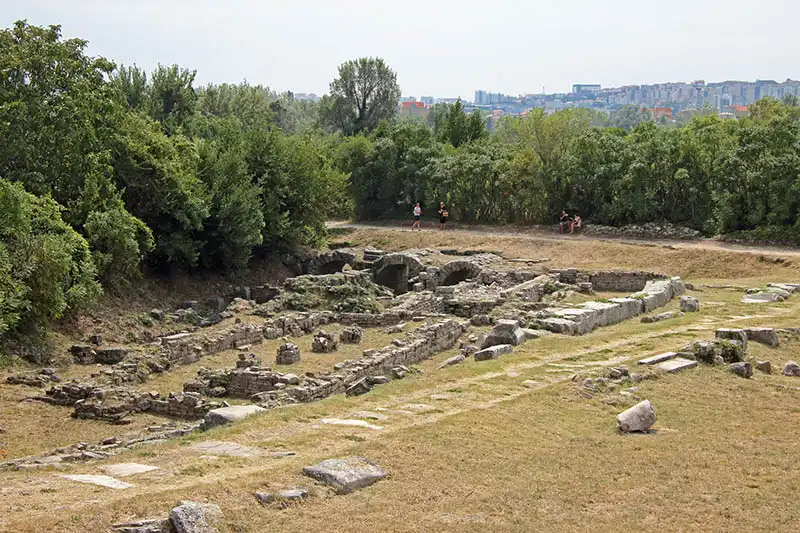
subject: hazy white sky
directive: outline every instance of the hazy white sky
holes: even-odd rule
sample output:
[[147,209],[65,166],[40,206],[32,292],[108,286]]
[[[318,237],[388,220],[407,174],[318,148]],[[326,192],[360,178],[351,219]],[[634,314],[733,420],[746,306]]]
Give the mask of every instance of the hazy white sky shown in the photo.
[[404,95],[472,98],[475,88],[511,94],[567,91],[573,83],[599,83],[606,86],[674,81],[742,79],[782,79],[800,77],[800,39],[796,38],[800,9],[799,0],[661,0],[430,0],[416,3],[379,0],[261,0],[0,0],[0,22],[5,28],[21,17],[36,25],[62,24],[64,36],[90,40],[89,53],[150,69],[159,62],[197,69],[199,83],[248,81],[267,85],[280,91],[324,93],[340,62],[362,56],[382,56],[396,72]]

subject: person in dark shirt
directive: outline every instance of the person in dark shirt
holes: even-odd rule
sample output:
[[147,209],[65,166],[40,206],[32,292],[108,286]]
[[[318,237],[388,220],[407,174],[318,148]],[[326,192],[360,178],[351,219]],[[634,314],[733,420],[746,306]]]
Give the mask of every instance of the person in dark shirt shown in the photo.
[[572,216],[571,216],[564,210],[562,210],[560,218],[560,233],[564,233],[565,226],[570,228],[570,234],[573,230],[573,224],[574,220]]
[[445,205],[444,202],[440,202],[440,206],[438,212],[440,216],[440,230],[445,230],[445,225],[447,221],[449,214]]

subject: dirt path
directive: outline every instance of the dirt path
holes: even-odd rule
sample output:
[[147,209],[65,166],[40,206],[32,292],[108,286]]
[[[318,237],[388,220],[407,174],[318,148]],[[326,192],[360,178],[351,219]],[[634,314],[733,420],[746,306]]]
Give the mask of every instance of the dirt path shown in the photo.
[[[800,257],[800,249],[796,248],[773,246],[752,246],[727,243],[712,239],[703,239],[695,241],[655,240],[612,238],[590,235],[562,235],[537,229],[511,229],[507,227],[467,227],[447,230],[461,235],[484,236],[491,234],[506,237],[513,237],[533,241],[591,241],[608,242],[638,246],[648,246],[671,247],[677,249],[695,249],[757,254],[772,254],[787,257]],[[345,222],[328,222],[328,228],[332,228],[408,232],[410,227],[399,222],[386,225]]]

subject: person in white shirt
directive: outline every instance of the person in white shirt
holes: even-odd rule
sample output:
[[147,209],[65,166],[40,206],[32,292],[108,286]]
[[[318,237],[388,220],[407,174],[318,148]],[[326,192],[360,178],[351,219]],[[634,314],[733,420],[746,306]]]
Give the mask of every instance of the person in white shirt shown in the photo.
[[415,228],[421,231],[421,217],[422,211],[419,203],[416,203],[413,209],[414,221],[412,225],[412,232]]

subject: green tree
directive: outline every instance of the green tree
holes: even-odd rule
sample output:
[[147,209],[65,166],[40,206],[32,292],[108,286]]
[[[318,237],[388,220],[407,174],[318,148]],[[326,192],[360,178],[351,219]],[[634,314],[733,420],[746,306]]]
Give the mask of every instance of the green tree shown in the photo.
[[652,115],[646,108],[634,105],[628,104],[611,114],[609,126],[623,129],[629,133],[641,123],[646,122],[653,122]]
[[246,267],[254,249],[263,240],[262,231],[265,226],[261,203],[261,190],[253,181],[247,166],[245,137],[241,132],[241,124],[237,118],[215,119],[213,140],[198,140],[199,163],[198,175],[206,185],[211,197],[210,217],[205,221],[202,253],[205,265],[209,267],[220,266],[227,270],[241,270]]
[[462,145],[487,136],[488,132],[485,127],[485,122],[478,111],[476,111],[469,115],[465,113],[460,99],[447,109],[440,129],[439,138],[444,142],[448,142],[456,148]]
[[202,244],[198,236],[209,213],[209,200],[206,188],[196,175],[198,157],[194,143],[180,134],[166,137],[158,123],[136,113],[129,113],[121,122],[112,143],[112,161],[114,176],[123,191],[123,198],[128,209],[152,229],[156,243],[155,254],[150,260],[154,264],[184,266],[196,266]]
[[395,114],[401,93],[396,79],[396,75],[381,58],[365,58],[344,62],[338,69],[338,76],[330,85],[330,97],[324,101],[321,109],[323,121],[335,129],[342,131],[347,135],[374,130],[382,120],[390,120]]

